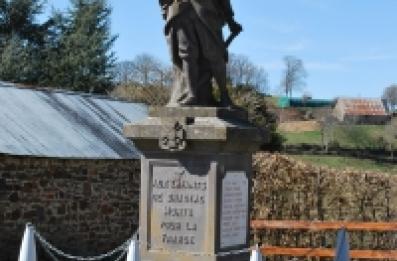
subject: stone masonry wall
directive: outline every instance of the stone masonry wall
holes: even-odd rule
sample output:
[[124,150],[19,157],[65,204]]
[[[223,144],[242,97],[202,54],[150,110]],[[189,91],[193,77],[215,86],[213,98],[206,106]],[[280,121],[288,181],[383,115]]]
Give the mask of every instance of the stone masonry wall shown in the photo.
[[138,160],[84,160],[39,158],[0,156],[0,260],[5,261],[17,260],[21,240],[26,222],[30,222],[52,243],[61,249],[76,255],[94,255],[106,252],[119,245],[129,238],[138,226],[139,188],[139,182],[140,164]]

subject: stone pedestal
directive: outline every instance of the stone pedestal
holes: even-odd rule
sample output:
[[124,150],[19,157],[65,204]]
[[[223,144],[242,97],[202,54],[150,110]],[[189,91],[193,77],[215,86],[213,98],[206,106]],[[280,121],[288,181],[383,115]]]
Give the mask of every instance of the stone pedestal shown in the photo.
[[134,141],[135,146],[142,152],[141,171],[140,226],[140,248],[142,261],[215,261],[224,260],[235,261],[249,261],[249,252],[238,252],[249,247],[249,224],[252,154],[261,143],[261,138],[257,129],[248,123],[246,112],[234,109],[197,107],[186,107],[182,108],[151,108],[147,119],[143,122],[126,126],[124,132],[127,137]]

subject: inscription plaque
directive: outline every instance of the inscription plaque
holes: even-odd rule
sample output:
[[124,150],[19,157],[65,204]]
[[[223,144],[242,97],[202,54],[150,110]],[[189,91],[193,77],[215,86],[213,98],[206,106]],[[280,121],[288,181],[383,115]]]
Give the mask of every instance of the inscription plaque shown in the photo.
[[220,244],[221,248],[226,248],[246,244],[247,238],[247,225],[249,206],[248,198],[249,194],[249,183],[245,173],[243,172],[227,172],[222,182],[222,196],[221,219],[221,231]]
[[175,164],[159,164],[152,165],[152,174],[150,184],[151,188],[150,229],[150,240],[151,244],[150,249],[155,250],[170,250],[192,252],[204,252],[204,242],[207,220],[208,184],[208,175],[201,170],[199,166],[189,166],[189,172],[185,167]]

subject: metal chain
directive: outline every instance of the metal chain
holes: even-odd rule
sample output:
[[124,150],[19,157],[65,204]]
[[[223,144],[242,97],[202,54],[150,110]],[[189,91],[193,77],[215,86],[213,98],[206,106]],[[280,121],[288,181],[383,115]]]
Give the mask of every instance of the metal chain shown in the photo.
[[[132,237],[126,241],[121,245],[113,250],[107,253],[97,256],[88,257],[74,256],[67,254],[61,250],[57,248],[50,243],[38,232],[33,228],[34,233],[37,238],[42,245],[47,254],[51,256],[54,261],[60,261],[51,253],[53,252],[59,256],[67,259],[79,261],[99,261],[111,257],[120,252],[122,253],[117,257],[115,261],[119,261],[127,254],[128,248],[132,240],[136,240],[138,234],[137,230]],[[250,248],[245,248],[247,249],[236,250],[225,252],[221,252],[215,255],[221,257],[232,255],[246,253],[250,252],[254,249]],[[205,254],[201,253],[190,253],[194,256],[205,256]]]
[[126,249],[125,251],[121,253],[121,255],[114,261],[119,261],[126,255],[128,250]]
[[117,253],[118,253],[123,250],[125,250],[128,245],[128,244],[125,243],[119,247],[114,250],[104,254],[97,256],[88,257],[74,256],[66,253],[56,248],[49,243],[43,238],[39,235],[38,237],[40,242],[44,245],[43,246],[47,248],[52,251],[59,256],[67,259],[79,261],[98,261],[111,257]]
[[[98,261],[111,257],[120,252],[123,251],[121,255],[116,261],[122,260],[121,259],[127,251],[132,238],[127,240],[121,245],[115,249],[107,253],[97,256],[87,257],[75,256],[67,254],[61,250],[57,248],[51,244],[38,232],[34,229],[33,230],[35,235],[39,241],[43,246],[43,247],[48,249],[49,250],[45,252],[51,251],[50,250],[59,256],[60,256],[67,259],[81,261]],[[136,233],[135,233],[133,237],[136,237]]]
[[245,248],[247,249],[236,250],[225,252],[221,252],[215,255],[221,257],[226,256],[238,254],[247,253],[252,251],[252,249],[250,248]]
[[44,250],[47,254],[47,255],[51,257],[53,261],[58,261],[60,260],[56,257],[55,256],[50,250],[51,249],[49,249],[43,245],[42,246]]
[[[244,248],[246,249],[234,250],[233,250],[225,252],[220,252],[214,255],[217,256],[222,257],[232,255],[240,254],[244,253],[248,253],[252,251],[254,249],[250,248]],[[210,254],[206,254],[201,252],[189,252],[189,255],[196,256],[196,257],[205,256],[210,256]],[[183,253],[185,252],[181,252],[179,253]],[[179,251],[175,252],[178,253],[178,252]]]

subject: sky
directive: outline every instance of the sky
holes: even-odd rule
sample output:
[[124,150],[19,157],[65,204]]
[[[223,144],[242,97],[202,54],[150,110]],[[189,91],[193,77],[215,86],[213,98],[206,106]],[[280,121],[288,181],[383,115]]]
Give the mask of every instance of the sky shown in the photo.
[[[302,59],[308,74],[306,85],[301,92],[294,93],[298,98],[304,92],[316,98],[354,97],[373,98],[380,97],[385,87],[397,82],[397,0],[231,0],[236,14],[235,19],[243,25],[244,31],[233,43],[230,49],[233,53],[246,55],[256,64],[263,67],[268,73],[270,94],[279,94],[281,76],[284,69],[283,56],[292,55]],[[169,55],[163,32],[163,25],[158,0],[108,0],[112,8],[111,27],[112,33],[119,36],[113,48],[119,61],[132,60],[136,55],[147,53],[157,57],[165,63],[169,63]],[[64,10],[69,6],[69,0],[48,0],[47,15],[52,8]]]

